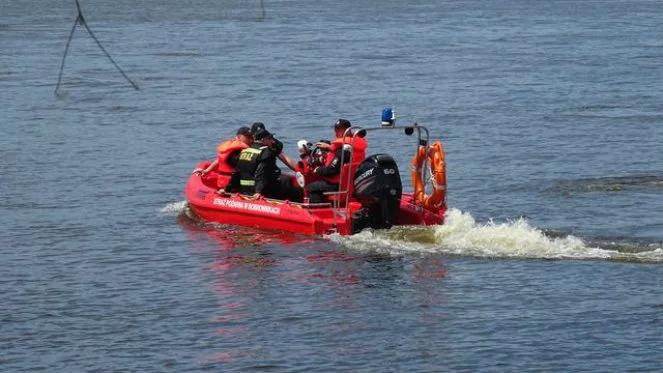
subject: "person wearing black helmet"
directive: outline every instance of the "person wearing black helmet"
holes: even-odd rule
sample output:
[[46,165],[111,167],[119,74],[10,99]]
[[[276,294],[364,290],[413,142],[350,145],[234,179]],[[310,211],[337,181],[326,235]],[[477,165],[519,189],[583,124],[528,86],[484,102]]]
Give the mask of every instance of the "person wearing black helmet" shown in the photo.
[[233,176],[232,184],[238,184],[240,193],[256,197],[261,195],[269,198],[282,199],[288,199],[294,201],[301,201],[302,191],[295,188],[290,179],[286,176],[281,176],[281,171],[276,164],[277,153],[274,149],[275,140],[273,135],[265,129],[258,129],[254,136],[255,143],[250,147],[243,150],[240,154],[237,166],[237,171]]
[[266,128],[263,122],[254,122],[251,126],[250,131],[255,135],[258,131],[263,130],[267,129]]
[[[294,171],[296,170],[296,163],[291,160],[283,151],[283,143],[276,138],[273,138],[273,144],[271,148],[278,158],[280,160],[289,168]],[[251,133],[255,134],[262,130],[266,130],[264,123],[260,122],[254,122],[251,127]]]

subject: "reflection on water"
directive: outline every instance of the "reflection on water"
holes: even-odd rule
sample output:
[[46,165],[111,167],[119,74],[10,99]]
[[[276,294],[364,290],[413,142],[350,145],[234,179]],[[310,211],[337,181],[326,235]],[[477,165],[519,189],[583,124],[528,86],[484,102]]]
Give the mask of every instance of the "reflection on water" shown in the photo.
[[[395,294],[402,292],[405,284],[411,284],[410,301],[397,305],[405,312],[413,312],[414,322],[426,328],[434,328],[444,313],[436,310],[445,297],[439,297],[439,286],[449,275],[442,257],[401,257],[376,253],[366,253],[345,248],[329,240],[292,234],[202,223],[181,215],[178,220],[191,241],[196,254],[203,259],[203,267],[217,301],[217,310],[212,318],[214,326],[213,334],[219,349],[205,358],[208,364],[250,363],[257,360],[266,361],[275,366],[281,366],[284,362],[268,353],[275,348],[264,346],[266,338],[280,346],[286,341],[316,351],[309,344],[318,343],[320,339],[339,341],[329,345],[327,353],[354,355],[355,334],[386,333],[392,326],[382,313],[358,318],[354,317],[381,302],[383,311],[392,308]],[[430,354],[434,354],[433,345],[424,344],[422,348],[428,348]],[[302,342],[293,342],[293,338],[301,338]],[[270,355],[272,359],[265,359],[265,354]]]

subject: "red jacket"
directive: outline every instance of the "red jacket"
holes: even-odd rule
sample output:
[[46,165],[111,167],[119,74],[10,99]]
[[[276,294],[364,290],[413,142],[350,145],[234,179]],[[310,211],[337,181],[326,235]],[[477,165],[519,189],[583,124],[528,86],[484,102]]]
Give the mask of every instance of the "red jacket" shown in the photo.
[[[341,177],[341,173],[345,170],[340,163],[340,159],[344,146],[348,145],[352,146],[352,156],[351,163],[355,165],[352,167],[356,170],[357,164],[364,160],[366,155],[366,150],[368,146],[367,142],[363,137],[355,136],[353,141],[353,136],[347,136],[344,138],[336,138],[331,144],[327,159],[324,166],[319,169],[318,174],[324,177],[324,179],[333,184],[339,184]],[[343,180],[347,181],[352,175],[346,175],[344,172],[343,176]],[[344,158],[344,163],[350,163],[348,159]]]

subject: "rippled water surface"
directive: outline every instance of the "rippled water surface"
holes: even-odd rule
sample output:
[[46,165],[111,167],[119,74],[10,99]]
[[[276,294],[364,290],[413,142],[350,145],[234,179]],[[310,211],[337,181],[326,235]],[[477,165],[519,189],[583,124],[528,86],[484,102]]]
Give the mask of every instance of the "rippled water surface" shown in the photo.
[[[58,97],[54,95],[62,54],[76,14],[74,2],[0,1],[0,372],[186,371],[369,372],[514,371],[621,371],[658,372],[663,370],[663,100],[663,8],[659,1],[463,1],[337,1],[329,4],[301,1],[81,1],[86,20],[102,44],[141,89],[134,92],[81,27],[74,32]],[[311,237],[203,223],[190,213],[183,198],[184,185],[196,161],[213,157],[215,145],[238,127],[261,119],[286,145],[286,151],[294,156],[296,140],[328,138],[332,122],[341,116],[363,126],[376,125],[382,106],[394,106],[401,124],[417,121],[446,143],[450,208],[445,226],[364,232],[351,237]],[[407,175],[414,146],[402,138],[369,138],[369,152],[390,152]]]

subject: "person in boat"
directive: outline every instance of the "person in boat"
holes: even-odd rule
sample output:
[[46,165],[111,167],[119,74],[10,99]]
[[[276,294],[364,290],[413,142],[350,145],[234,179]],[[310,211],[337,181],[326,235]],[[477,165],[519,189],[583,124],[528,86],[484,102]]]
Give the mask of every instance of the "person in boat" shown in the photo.
[[[313,171],[316,167],[324,165],[327,159],[328,149],[322,149],[303,139],[297,143],[300,159],[297,163],[297,168],[295,171],[299,173],[303,176],[305,185],[307,185],[315,181],[320,180],[320,176],[313,174]],[[322,139],[318,142],[330,145],[331,141]]]
[[[324,165],[317,167],[313,170],[313,174],[320,177],[322,180],[315,181],[306,186],[310,203],[319,203],[324,202],[324,192],[334,192],[339,190],[339,183],[341,178],[342,166],[341,162],[346,163],[360,163],[365,157],[366,149],[368,145],[366,140],[359,133],[356,137],[351,130],[348,130],[352,125],[350,121],[346,119],[339,119],[334,123],[335,139],[330,143],[320,142],[316,144],[316,147],[327,151],[327,157]],[[343,175],[343,178],[346,182],[351,175]]]
[[194,170],[194,173],[198,173],[204,176],[205,175],[212,171],[216,171],[221,175],[228,177],[231,177],[235,170],[240,153],[242,150],[251,146],[254,140],[250,128],[242,125],[237,131],[235,137],[224,141],[217,146],[217,158],[207,167],[203,169],[198,168]]
[[286,175],[281,175],[281,170],[276,166],[277,153],[274,136],[270,132],[265,129],[259,129],[254,136],[255,142],[249,147],[241,151],[237,165],[237,170],[233,175],[230,184],[239,186],[240,193],[254,197],[263,196],[268,198],[281,199],[286,199],[297,202],[301,201],[303,192],[300,188],[295,187],[292,179]]
[[[274,137],[274,143],[271,149],[276,153],[277,158],[283,162],[287,167],[296,172],[296,163],[291,160],[283,151],[283,143]],[[266,130],[264,123],[260,122],[254,122],[251,127],[251,133],[254,134],[262,130]]]

